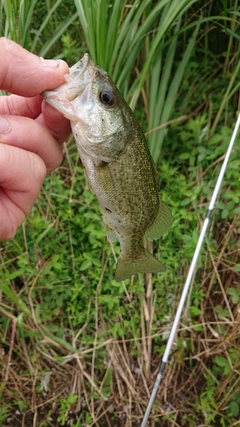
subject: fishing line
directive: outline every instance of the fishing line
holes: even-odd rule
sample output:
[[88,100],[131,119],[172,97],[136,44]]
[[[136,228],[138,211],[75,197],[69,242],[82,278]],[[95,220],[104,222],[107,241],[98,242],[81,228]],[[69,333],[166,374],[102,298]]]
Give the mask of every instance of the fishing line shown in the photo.
[[153,404],[162,379],[164,370],[168,361],[169,355],[174,339],[177,329],[180,318],[183,308],[188,292],[193,276],[198,258],[200,253],[203,242],[210,220],[211,215],[214,208],[215,204],[223,179],[231,153],[237,134],[240,124],[240,113],[239,113],[235,127],[220,171],[216,184],[209,206],[201,231],[195,251],[192,260],[180,300],[179,304],[165,350],[156,380],[154,384],[153,388],[146,411],[142,422],[141,427],[145,427],[148,420],[151,409]]

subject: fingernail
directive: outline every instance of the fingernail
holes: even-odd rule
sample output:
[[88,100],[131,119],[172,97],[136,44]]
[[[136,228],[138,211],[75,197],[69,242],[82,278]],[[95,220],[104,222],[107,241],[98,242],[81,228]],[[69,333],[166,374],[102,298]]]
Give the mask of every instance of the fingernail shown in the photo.
[[53,68],[58,68],[60,64],[60,61],[59,60],[45,59],[41,57],[42,62],[44,67]]
[[8,122],[5,118],[0,116],[0,137],[8,133],[11,129],[11,127]]

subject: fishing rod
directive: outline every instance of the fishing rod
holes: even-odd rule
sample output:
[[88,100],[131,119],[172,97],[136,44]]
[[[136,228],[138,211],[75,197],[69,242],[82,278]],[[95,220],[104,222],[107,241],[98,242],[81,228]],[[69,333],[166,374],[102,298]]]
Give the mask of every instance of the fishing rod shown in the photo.
[[225,158],[220,171],[217,181],[209,206],[201,231],[188,273],[183,289],[179,304],[168,340],[159,370],[153,388],[145,414],[142,422],[141,427],[146,427],[149,416],[151,410],[158,390],[162,379],[164,370],[168,361],[169,356],[174,339],[177,329],[184,305],[193,276],[197,262],[201,249],[203,242],[210,220],[212,212],[215,206],[215,204],[223,179],[227,166],[240,124],[240,113],[239,113],[233,133],[226,153]]

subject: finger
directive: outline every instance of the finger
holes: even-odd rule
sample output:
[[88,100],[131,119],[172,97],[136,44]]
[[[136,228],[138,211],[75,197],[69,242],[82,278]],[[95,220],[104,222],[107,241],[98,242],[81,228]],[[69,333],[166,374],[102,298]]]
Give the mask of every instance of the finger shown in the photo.
[[[47,172],[50,172],[54,169],[59,166],[62,160],[62,151],[60,145],[48,131],[48,130],[34,120],[25,117],[13,116],[0,116],[0,146],[3,144],[14,146],[34,153],[41,157],[46,166]],[[2,126],[2,132],[1,129],[1,124]]]
[[36,119],[38,123],[42,124],[51,133],[58,142],[63,143],[67,138],[71,132],[70,121],[67,119],[60,113],[52,107],[45,101],[43,101],[42,106],[42,114]]
[[68,66],[63,60],[44,60],[22,48],[22,47],[14,42],[3,37],[0,37],[0,58],[2,58],[0,72],[0,88],[15,94],[27,96],[34,96],[46,90],[55,88],[64,82],[64,74],[68,73]]
[[25,218],[29,213],[38,195],[46,174],[46,168],[44,163],[41,158],[34,153],[16,147],[0,144],[0,216],[1,220],[0,225],[0,240],[5,240],[13,238],[19,225],[23,222]]
[[0,97],[0,114],[5,115],[15,115],[28,117],[34,119],[39,123],[45,127],[60,143],[64,142],[71,132],[70,123],[68,119],[64,118],[64,116],[52,107],[39,95],[35,97],[31,98],[27,98],[16,95],[11,95],[9,96],[4,96]]
[[0,96],[0,114],[9,115],[14,115],[23,116],[35,119],[41,112],[41,107],[43,100],[42,96],[38,95],[30,98],[26,98],[21,96],[15,95],[11,95],[7,96]]

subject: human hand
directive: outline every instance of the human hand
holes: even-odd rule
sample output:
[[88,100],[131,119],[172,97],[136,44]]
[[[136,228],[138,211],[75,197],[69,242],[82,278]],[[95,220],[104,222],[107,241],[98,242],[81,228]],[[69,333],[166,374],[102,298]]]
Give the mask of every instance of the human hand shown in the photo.
[[0,38],[0,56],[1,60],[0,77],[0,88],[14,94],[7,96],[0,96],[0,240],[7,240],[13,238],[17,229],[29,213],[37,197],[46,175],[60,165],[62,158],[61,144],[70,133],[70,122],[44,101],[40,94],[45,90],[54,89],[65,81],[64,76],[68,71],[68,66],[64,61],[44,60],[22,48],[17,44],[5,38]]

